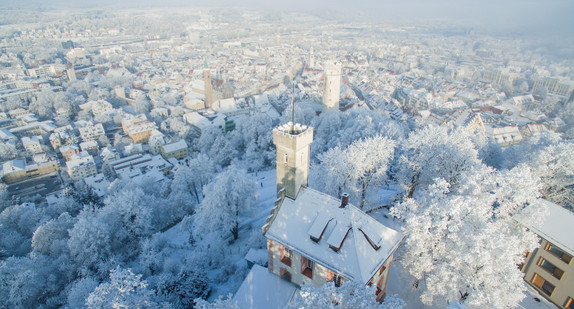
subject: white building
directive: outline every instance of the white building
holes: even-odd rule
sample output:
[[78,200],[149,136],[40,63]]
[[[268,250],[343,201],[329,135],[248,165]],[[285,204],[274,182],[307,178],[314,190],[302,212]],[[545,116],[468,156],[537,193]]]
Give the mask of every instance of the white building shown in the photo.
[[92,122],[86,121],[80,121],[75,123],[78,127],[79,133],[83,141],[86,141],[95,140],[105,135],[105,131],[102,124],[101,123],[93,124]]

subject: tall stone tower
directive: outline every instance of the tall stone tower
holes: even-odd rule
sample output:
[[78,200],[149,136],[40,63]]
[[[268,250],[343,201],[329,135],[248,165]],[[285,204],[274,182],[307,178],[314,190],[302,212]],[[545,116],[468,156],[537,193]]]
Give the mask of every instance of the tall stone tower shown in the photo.
[[213,102],[213,92],[211,78],[211,72],[208,67],[206,62],[205,60],[204,66],[204,70],[203,74],[204,78],[204,82],[205,102],[205,108],[209,108],[212,106]]
[[286,192],[286,196],[295,199],[300,187],[308,184],[310,154],[310,145],[313,140],[313,128],[298,124],[293,124],[290,122],[278,127],[273,130],[273,141],[276,147],[277,192],[284,188]]
[[323,108],[329,110],[334,110],[339,108],[340,85],[341,83],[341,68],[342,64],[340,62],[334,63],[326,63],[324,74],[324,85],[323,104]]

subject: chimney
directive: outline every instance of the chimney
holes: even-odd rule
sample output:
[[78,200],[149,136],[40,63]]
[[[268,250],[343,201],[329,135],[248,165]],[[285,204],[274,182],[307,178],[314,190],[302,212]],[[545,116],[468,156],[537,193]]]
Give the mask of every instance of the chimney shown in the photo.
[[347,193],[345,193],[342,195],[341,204],[339,208],[345,208],[347,206],[349,199],[349,194]]

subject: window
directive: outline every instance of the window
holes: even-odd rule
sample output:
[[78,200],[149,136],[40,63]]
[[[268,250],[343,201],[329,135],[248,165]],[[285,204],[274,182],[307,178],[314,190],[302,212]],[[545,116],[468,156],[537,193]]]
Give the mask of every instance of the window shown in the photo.
[[314,263],[313,261],[302,256],[301,259],[301,273],[306,276],[312,279],[313,279],[313,275]]
[[572,298],[570,297],[568,297],[565,303],[564,307],[568,309],[574,309],[574,302]]
[[343,280],[342,276],[338,275],[335,275],[334,278],[334,283],[335,287],[340,287],[342,285],[343,281]]
[[539,275],[535,273],[533,278],[532,280],[532,284],[533,284],[539,288],[546,294],[549,296],[551,296],[555,288],[554,286]]
[[559,258],[566,263],[569,264],[572,259],[572,256],[566,253],[552,244],[548,243],[545,249],[547,251],[553,254]]
[[280,253],[281,261],[282,263],[288,266],[291,266],[292,256],[292,251],[289,249],[281,245],[280,249]]
[[563,271],[551,263],[546,260],[542,257],[540,257],[538,264],[541,267],[549,272],[555,277],[560,280],[561,279],[563,274],[564,274],[564,271]]

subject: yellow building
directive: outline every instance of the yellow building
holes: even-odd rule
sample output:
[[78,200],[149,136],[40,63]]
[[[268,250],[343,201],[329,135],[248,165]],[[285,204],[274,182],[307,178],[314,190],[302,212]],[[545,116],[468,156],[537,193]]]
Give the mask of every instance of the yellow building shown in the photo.
[[27,165],[24,159],[16,159],[16,160],[8,161],[3,164],[0,173],[1,178],[6,184],[10,184],[21,181],[26,180],[37,177],[58,172],[59,168],[58,160],[51,160],[46,162]]

